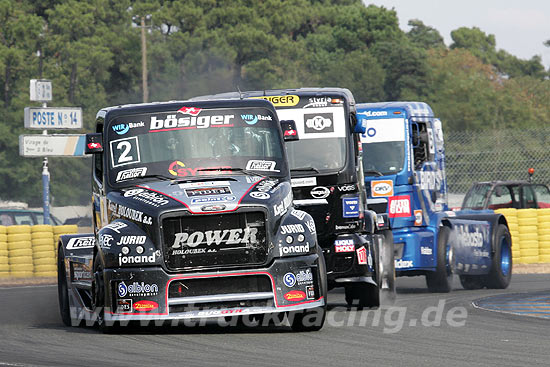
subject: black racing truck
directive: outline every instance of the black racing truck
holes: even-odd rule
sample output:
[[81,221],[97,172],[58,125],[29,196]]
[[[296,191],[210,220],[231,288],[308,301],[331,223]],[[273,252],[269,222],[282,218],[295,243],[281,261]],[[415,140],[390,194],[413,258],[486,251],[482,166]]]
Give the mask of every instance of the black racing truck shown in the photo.
[[[327,266],[328,288],[344,287],[348,306],[357,300],[360,307],[378,307],[382,300],[392,302],[395,296],[395,274],[392,231],[388,229],[389,218],[366,209],[366,200],[362,167],[362,153],[359,133],[354,133],[357,123],[354,97],[349,90],[338,88],[302,88],[296,89],[239,92],[197,97],[194,100],[237,99],[264,99],[273,103],[283,126],[292,181],[295,205],[312,216],[315,222],[318,240],[323,250]],[[255,123],[254,117],[250,116],[250,123]]]
[[294,207],[290,175],[281,126],[272,104],[262,100],[153,103],[112,107],[98,111],[95,133],[86,134],[86,152],[93,155],[92,189],[94,233],[62,236],[58,246],[58,291],[61,316],[65,325],[77,325],[90,320],[106,331],[133,320],[158,324],[167,320],[178,325],[180,320],[228,319],[285,315],[293,330],[312,331],[323,327],[326,310],[327,280],[323,253],[317,242],[315,222],[309,214]]

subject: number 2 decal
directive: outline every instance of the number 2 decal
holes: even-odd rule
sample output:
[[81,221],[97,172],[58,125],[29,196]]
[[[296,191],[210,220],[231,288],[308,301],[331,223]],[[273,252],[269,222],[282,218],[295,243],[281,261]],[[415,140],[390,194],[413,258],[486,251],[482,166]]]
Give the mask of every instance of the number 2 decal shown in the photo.
[[140,162],[140,157],[139,146],[137,137],[132,137],[130,138],[121,139],[110,142],[111,150],[111,159],[112,167],[116,167]]

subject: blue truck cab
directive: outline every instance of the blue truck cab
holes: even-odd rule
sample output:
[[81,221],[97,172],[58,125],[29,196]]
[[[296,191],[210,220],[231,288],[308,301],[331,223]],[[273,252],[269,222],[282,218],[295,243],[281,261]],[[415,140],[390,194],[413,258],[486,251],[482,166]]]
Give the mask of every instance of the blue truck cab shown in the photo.
[[395,265],[397,276],[408,276],[425,275],[429,290],[436,292],[450,292],[453,274],[459,274],[462,285],[467,289],[490,288],[507,288],[511,278],[511,239],[505,217],[490,210],[453,212],[449,210],[445,166],[445,151],[441,121],[435,117],[429,105],[421,102],[383,102],[356,104],[363,152],[363,168],[368,209],[388,216],[393,234],[395,250]]

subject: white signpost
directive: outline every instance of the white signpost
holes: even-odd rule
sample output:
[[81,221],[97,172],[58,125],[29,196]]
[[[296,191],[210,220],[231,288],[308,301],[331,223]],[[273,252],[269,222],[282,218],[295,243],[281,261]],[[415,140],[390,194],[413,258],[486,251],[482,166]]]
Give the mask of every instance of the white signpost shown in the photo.
[[43,185],[43,198],[44,224],[50,224],[49,205],[49,185],[48,156],[84,156],[85,135],[69,134],[61,134],[47,135],[47,129],[82,129],[82,109],[78,107],[47,107],[47,102],[52,100],[52,86],[51,81],[42,79],[30,79],[30,101],[42,102],[42,107],[25,107],[24,112],[24,128],[43,130],[43,134],[25,135],[19,135],[19,152],[22,157],[43,157],[42,181]]

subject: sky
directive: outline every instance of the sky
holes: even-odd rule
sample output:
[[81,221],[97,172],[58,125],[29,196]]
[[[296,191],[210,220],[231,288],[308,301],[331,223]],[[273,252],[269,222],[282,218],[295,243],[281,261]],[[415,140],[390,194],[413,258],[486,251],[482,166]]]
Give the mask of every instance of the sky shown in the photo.
[[366,5],[372,4],[390,9],[394,8],[398,15],[400,26],[405,32],[411,28],[407,24],[410,19],[419,19],[426,25],[438,30],[448,47],[452,42],[450,32],[461,27],[477,27],[487,34],[494,34],[496,41],[496,48],[505,50],[511,54],[522,59],[529,59],[536,55],[541,56],[546,69],[550,68],[550,47],[543,46],[543,42],[550,39],[550,0],[462,0],[458,1],[442,0],[362,0]]

